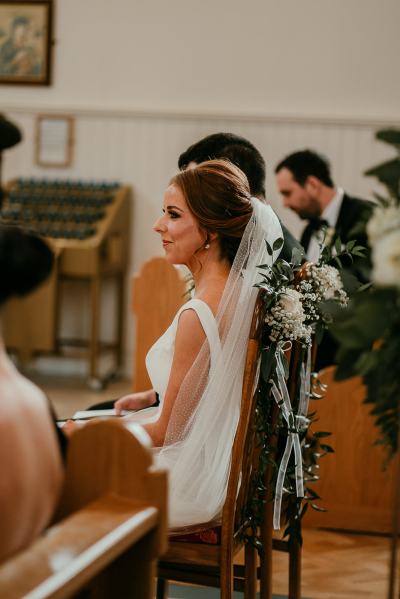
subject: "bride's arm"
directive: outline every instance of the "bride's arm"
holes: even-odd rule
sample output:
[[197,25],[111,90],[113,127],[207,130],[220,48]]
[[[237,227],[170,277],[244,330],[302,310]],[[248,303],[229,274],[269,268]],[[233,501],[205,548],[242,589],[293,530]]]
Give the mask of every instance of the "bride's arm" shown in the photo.
[[132,393],[124,396],[120,398],[114,403],[114,407],[117,414],[121,414],[122,411],[127,410],[140,410],[157,404],[157,398],[155,390],[152,389],[147,391]]
[[159,447],[163,445],[166,432],[173,407],[180,388],[185,377],[197,356],[205,340],[205,334],[195,311],[191,309],[183,311],[180,316],[176,333],[174,354],[173,359],[170,376],[163,403],[160,418],[154,423],[144,425],[144,427],[152,438],[154,446]]

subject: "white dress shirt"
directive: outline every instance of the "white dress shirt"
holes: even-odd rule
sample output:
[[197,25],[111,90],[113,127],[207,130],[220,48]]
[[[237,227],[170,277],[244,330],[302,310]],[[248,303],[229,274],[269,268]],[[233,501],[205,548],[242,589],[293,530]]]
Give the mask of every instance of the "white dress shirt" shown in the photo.
[[[320,217],[321,219],[326,221],[329,228],[335,228],[342,203],[344,194],[344,190],[342,188],[338,187],[335,195],[325,208]],[[320,249],[319,244],[321,241],[321,232],[316,231],[311,237],[307,252],[307,256],[310,261],[314,263],[318,262],[320,255]]]

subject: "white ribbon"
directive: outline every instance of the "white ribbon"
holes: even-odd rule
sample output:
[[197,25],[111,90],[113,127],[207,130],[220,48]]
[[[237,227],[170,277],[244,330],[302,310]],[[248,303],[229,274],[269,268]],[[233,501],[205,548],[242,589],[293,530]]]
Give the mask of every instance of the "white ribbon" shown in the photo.
[[272,380],[272,393],[278,405],[281,409],[289,430],[285,448],[279,468],[277,478],[274,504],[273,525],[274,529],[280,529],[280,518],[285,476],[292,451],[294,448],[296,491],[297,497],[304,497],[304,490],[301,446],[300,442],[299,433],[307,429],[309,422],[307,416],[310,393],[311,359],[311,351],[309,346],[308,350],[306,366],[301,365],[300,379],[299,402],[298,414],[296,416],[293,412],[285,378],[284,366],[282,361],[283,355],[283,344],[279,344],[276,350],[277,374],[277,384]]

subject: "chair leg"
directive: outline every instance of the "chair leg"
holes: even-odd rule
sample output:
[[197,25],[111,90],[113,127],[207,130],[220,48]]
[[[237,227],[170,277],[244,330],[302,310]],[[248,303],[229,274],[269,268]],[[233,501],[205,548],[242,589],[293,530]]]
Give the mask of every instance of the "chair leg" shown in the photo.
[[156,599],[167,599],[168,589],[168,581],[165,579],[158,577],[157,580],[157,586]]
[[289,543],[289,599],[301,599],[301,546],[295,539]]
[[260,559],[260,599],[272,599],[272,527],[273,505],[271,501],[267,501],[265,508],[264,519],[260,529],[262,546],[263,544],[264,554]]
[[221,562],[220,579],[220,599],[232,599],[234,590],[233,562],[232,557],[232,553],[231,548],[227,550],[222,552]]
[[257,567],[256,550],[254,546],[250,544],[246,544],[245,549],[245,576],[244,599],[256,599],[257,571]]

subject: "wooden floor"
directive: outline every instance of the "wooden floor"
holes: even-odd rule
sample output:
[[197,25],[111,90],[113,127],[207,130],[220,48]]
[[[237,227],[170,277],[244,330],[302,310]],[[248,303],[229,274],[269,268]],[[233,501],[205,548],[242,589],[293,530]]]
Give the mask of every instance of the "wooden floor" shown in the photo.
[[[305,529],[304,534],[302,596],[309,599],[387,599],[388,562],[389,556],[389,538],[376,536],[360,535],[313,529]],[[120,382],[109,386],[104,392],[94,392],[86,388],[84,381],[39,378],[35,380],[48,395],[54,406],[59,418],[65,418],[72,415],[77,409],[85,409],[90,405],[106,399],[116,398],[130,390],[130,382]],[[275,594],[287,595],[287,558],[286,554],[274,553],[274,573],[273,590]]]

